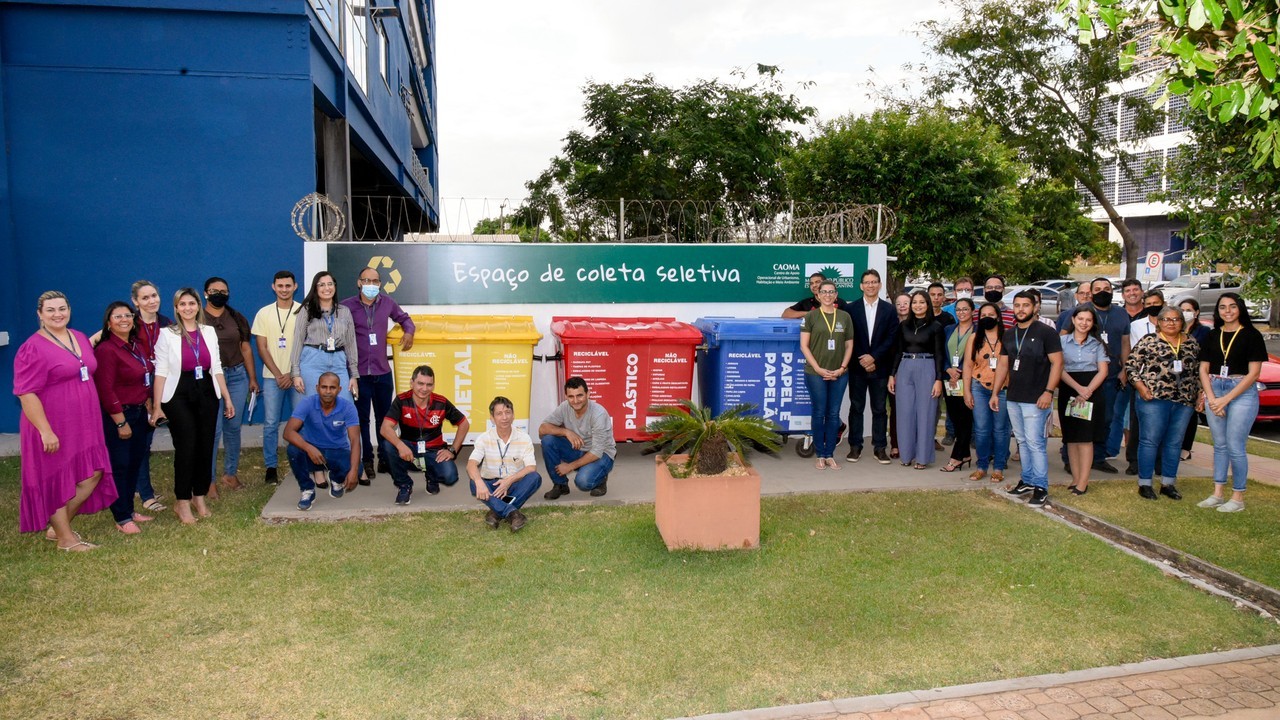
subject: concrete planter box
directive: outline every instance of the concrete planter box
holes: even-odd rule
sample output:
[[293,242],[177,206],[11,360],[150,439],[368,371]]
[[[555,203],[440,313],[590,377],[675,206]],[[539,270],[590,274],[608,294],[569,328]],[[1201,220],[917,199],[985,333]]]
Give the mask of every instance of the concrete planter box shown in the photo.
[[[700,549],[705,550],[752,549],[759,547],[761,478],[755,468],[747,467],[747,474],[706,477],[673,478],[664,460],[657,458],[656,465],[655,515],[657,527],[668,549]],[[668,461],[679,464],[688,460],[686,455],[674,455]]]

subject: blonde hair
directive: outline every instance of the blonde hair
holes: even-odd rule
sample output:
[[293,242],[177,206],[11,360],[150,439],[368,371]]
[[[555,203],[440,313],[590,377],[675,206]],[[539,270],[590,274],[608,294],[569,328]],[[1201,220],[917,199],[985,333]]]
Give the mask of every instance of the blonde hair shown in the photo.
[[195,319],[198,326],[205,324],[205,315],[200,300],[200,296],[194,288],[184,287],[177,290],[173,297],[173,309],[177,320],[167,328],[175,334],[181,334],[183,330],[181,318],[177,311],[179,300],[185,295],[190,295],[197,303],[197,313]]
[[63,292],[54,290],[43,292],[38,298],[37,311],[41,312],[46,301],[57,299],[67,300],[66,296]]
[[131,299],[136,300],[141,289],[145,287],[154,287],[159,295],[158,286],[146,279],[141,279],[134,282],[131,287]]

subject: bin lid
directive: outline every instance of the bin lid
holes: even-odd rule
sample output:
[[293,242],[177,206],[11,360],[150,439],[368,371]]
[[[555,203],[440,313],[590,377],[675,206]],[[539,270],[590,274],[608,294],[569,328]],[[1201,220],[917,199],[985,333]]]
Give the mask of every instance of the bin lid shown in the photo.
[[696,319],[693,324],[703,332],[713,344],[725,340],[775,340],[798,341],[801,319],[769,318],[737,318],[713,316]]
[[[532,316],[441,315],[410,315],[415,326],[414,343],[484,342],[495,343],[522,343],[535,344],[543,337],[535,328]],[[396,325],[388,333],[388,341],[397,342],[403,337],[403,330]]]
[[671,318],[641,317],[552,317],[551,332],[559,338],[587,344],[612,344],[620,340],[629,341],[660,341],[698,345],[703,341],[702,331],[691,325]]

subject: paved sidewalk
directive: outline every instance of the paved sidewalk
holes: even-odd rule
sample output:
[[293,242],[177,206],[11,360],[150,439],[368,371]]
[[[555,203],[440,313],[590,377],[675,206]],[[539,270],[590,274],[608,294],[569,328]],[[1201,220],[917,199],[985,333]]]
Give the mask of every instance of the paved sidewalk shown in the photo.
[[1274,720],[1280,717],[1280,644],[1264,647],[1048,675],[937,689],[701,716],[698,720],[959,720],[973,718],[987,720],[1165,720],[1207,718],[1222,720]]

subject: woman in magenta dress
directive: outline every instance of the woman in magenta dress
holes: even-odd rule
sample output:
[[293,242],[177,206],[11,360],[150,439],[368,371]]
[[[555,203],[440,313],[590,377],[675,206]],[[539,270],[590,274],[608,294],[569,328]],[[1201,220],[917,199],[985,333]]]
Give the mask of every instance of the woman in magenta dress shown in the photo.
[[91,376],[98,366],[86,335],[69,328],[70,310],[64,294],[50,290],[39,297],[37,314],[42,328],[19,347],[14,364],[14,393],[21,403],[20,438],[22,450],[20,532],[33,532],[48,529],[46,536],[65,551],[87,551],[98,547],[83,540],[70,526],[76,514],[97,512],[110,506],[117,495],[105,442],[99,408],[99,397]]

